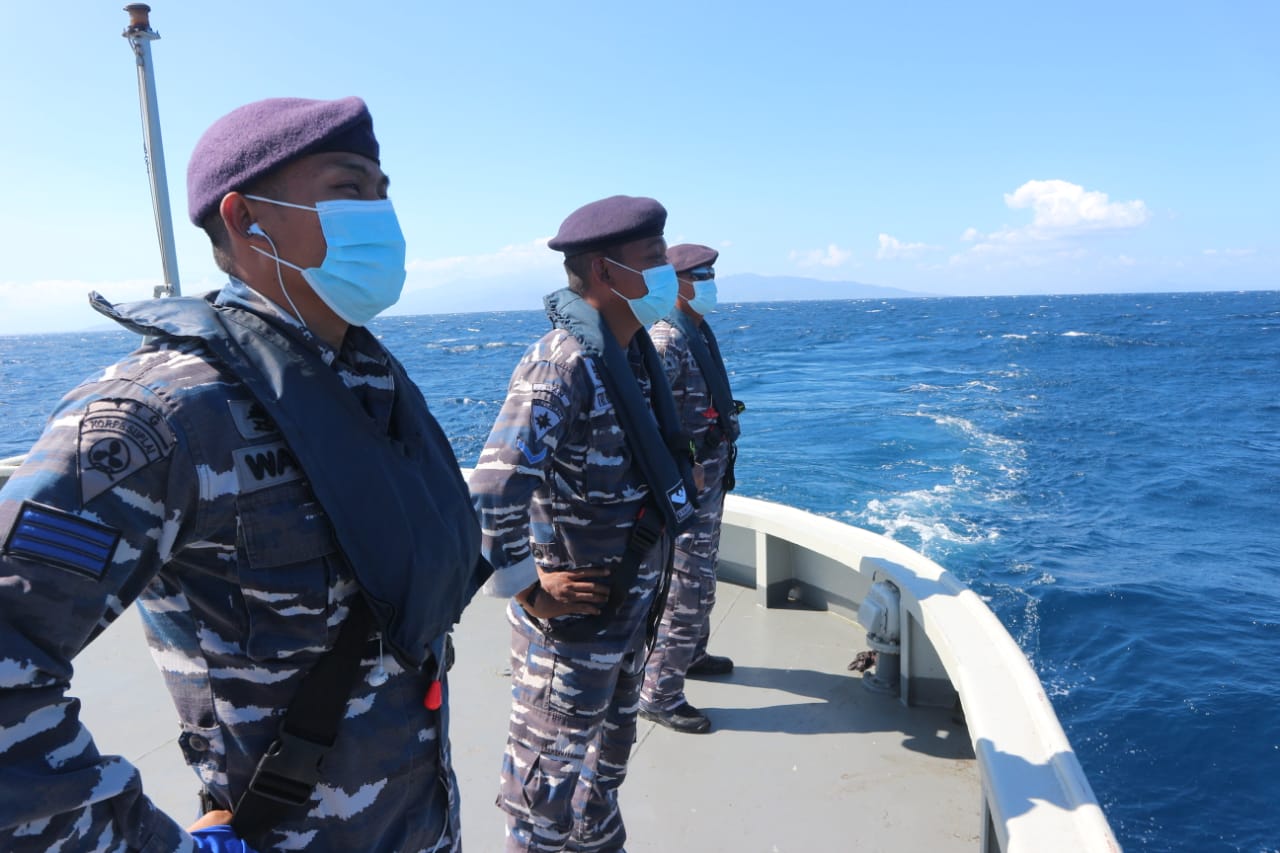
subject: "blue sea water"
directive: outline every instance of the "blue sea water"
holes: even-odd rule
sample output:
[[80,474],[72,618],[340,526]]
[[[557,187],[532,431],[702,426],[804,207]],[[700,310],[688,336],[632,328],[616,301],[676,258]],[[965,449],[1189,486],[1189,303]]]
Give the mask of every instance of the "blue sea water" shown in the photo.
[[[1034,665],[1121,844],[1128,850],[1280,850],[1280,476],[1280,292],[918,299],[746,304],[723,307],[712,316],[738,396],[747,402],[739,466],[739,493],[784,502],[887,534],[939,561],[983,596]],[[474,464],[523,348],[548,327],[537,311],[379,319],[373,326],[419,382],[464,465]],[[67,388],[136,344],[126,333],[0,337],[0,456],[23,452],[37,436],[50,409]]]

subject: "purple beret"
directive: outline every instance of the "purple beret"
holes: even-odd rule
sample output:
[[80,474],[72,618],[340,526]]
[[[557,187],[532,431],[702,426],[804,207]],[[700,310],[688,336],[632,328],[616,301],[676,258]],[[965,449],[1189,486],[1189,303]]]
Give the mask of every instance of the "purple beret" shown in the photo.
[[679,244],[668,249],[666,255],[667,261],[673,265],[677,273],[687,272],[696,268],[710,266],[715,263],[719,255],[718,251],[706,246],[697,244]]
[[547,243],[548,247],[568,257],[641,239],[663,235],[667,212],[660,203],[652,198],[617,195],[587,204],[571,213],[561,225],[558,234]]
[[341,151],[359,154],[378,162],[379,147],[373,132],[371,116],[363,100],[356,96],[327,101],[294,98],[276,98],[259,101],[240,107],[220,119],[207,129],[194,148],[187,173],[189,216],[196,225],[217,208],[226,193],[241,190],[275,169],[301,156],[324,152]]

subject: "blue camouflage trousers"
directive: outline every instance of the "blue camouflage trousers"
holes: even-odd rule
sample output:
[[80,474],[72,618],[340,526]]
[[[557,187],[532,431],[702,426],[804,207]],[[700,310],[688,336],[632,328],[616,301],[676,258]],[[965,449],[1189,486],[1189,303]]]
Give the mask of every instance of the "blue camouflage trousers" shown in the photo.
[[508,619],[513,628],[511,655],[513,706],[497,804],[508,814],[507,851],[557,851],[622,851],[626,835],[617,799],[634,741],[645,646],[643,619],[620,616],[602,633],[582,642],[548,638],[514,600],[508,605]]
[[640,699],[641,707],[651,711],[673,710],[686,701],[684,692],[687,669],[705,655],[710,631],[710,615],[716,601],[716,572],[724,498],[720,478],[716,477],[701,494],[698,513],[693,524],[675,540],[674,564],[666,603],[647,664]]

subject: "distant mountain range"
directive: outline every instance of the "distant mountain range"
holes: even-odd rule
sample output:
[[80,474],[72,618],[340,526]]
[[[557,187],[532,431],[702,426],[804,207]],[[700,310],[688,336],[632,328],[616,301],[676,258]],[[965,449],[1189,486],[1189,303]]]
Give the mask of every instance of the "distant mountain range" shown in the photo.
[[[534,278],[520,282],[504,277],[485,279],[468,279],[406,292],[389,314],[405,315],[541,309],[543,295],[564,286],[564,279],[548,276],[541,280]],[[906,298],[927,296],[932,294],[846,281],[829,281],[802,277],[744,274],[726,275],[717,280],[720,300],[729,303],[798,300],[836,300],[870,298]]]
[[727,303],[792,300],[831,300],[873,298],[905,298],[926,296],[930,294],[848,281],[829,281],[802,277],[782,276],[768,276],[744,273],[725,276],[717,279],[719,298]]

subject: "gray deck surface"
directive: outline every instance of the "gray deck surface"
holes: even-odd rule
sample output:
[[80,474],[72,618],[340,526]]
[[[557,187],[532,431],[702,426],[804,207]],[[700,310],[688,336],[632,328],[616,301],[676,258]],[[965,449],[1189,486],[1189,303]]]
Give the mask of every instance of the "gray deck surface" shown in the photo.
[[[947,710],[904,708],[896,699],[869,692],[845,666],[864,645],[862,628],[831,613],[758,608],[753,590],[721,582],[713,618],[712,652],[731,655],[738,666],[730,677],[689,681],[687,697],[711,716],[714,731],[706,735],[678,734],[642,720],[621,802],[630,837],[629,853],[668,851],[967,851],[979,849],[980,787],[968,735]],[[195,777],[182,763],[176,743],[177,728],[171,704],[146,649],[133,609],[78,659],[72,693],[84,701],[82,716],[104,753],[122,754],[141,768],[147,793],[165,810],[183,822],[195,815]],[[501,601],[478,598],[469,608],[456,635],[458,662],[451,674],[454,758],[462,792],[465,847],[472,853],[501,851],[505,816],[493,805],[509,713],[508,632]]]

